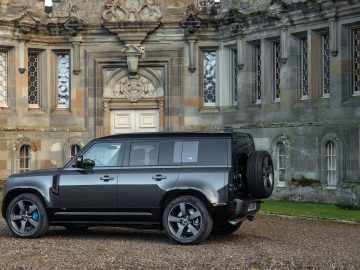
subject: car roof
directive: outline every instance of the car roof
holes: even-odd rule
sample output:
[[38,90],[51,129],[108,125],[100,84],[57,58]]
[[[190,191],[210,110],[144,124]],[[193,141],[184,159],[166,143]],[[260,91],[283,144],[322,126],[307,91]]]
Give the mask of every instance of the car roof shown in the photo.
[[232,132],[154,132],[148,133],[128,133],[112,135],[98,138],[97,140],[110,139],[142,139],[147,138],[145,139],[160,138],[195,138],[193,137],[200,138],[207,138],[205,137],[214,138],[230,138],[232,137],[234,133]]

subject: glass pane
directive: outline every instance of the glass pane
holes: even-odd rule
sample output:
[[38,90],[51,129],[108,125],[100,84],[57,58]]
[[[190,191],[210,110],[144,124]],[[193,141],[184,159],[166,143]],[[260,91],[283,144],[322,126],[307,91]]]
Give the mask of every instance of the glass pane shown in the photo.
[[58,65],[58,71],[57,69],[58,75],[58,107],[61,108],[68,108],[70,104],[70,61],[69,54],[59,54],[57,55]]
[[216,102],[216,52],[214,51],[210,51],[208,52],[204,52],[203,55],[204,78],[204,104],[215,104]]
[[5,52],[0,52],[0,105],[7,105],[7,94],[8,88],[7,90],[8,80],[8,70],[7,72],[8,62],[7,53]]
[[255,89],[255,94],[256,102],[261,102],[262,95],[261,90],[261,45],[257,45],[255,46],[254,47],[254,63],[255,81],[255,85],[254,83]]
[[120,143],[99,143],[94,145],[83,155],[83,159],[90,159],[94,161],[95,161],[95,166],[98,167],[115,166],[119,166],[121,161],[122,144]]
[[131,147],[130,158],[129,166],[151,166],[158,165],[159,149],[159,142],[143,142],[141,143],[133,143]]
[[301,97],[304,98],[308,97],[308,44],[307,39],[305,36],[304,38],[300,38],[300,46],[301,74]]
[[193,163],[198,162],[198,154],[199,142],[197,141],[186,141],[184,142],[183,142],[182,161],[184,163]]
[[329,40],[329,36],[330,35],[326,34],[322,36],[322,56],[323,84],[323,95],[326,96],[330,95],[330,51]]
[[231,58],[232,68],[231,66],[232,74],[232,91],[233,103],[236,104],[237,102],[237,83],[238,85],[237,76],[237,70],[238,72],[237,64],[237,60],[238,56],[237,49],[233,49],[232,51],[231,49]]
[[276,100],[276,101],[280,99],[280,69],[281,65],[280,58],[280,41],[279,43],[278,41],[273,43],[273,92],[274,100]]
[[159,165],[171,166],[172,165],[180,165],[181,163],[181,156],[182,142],[170,140],[168,141],[162,141],[160,145]]
[[360,29],[354,29],[352,32],[352,52],[353,72],[353,89],[354,93],[359,93],[360,91]]
[[39,89],[38,84],[39,80],[38,75],[39,77],[39,69],[38,71],[39,65],[39,53],[29,53],[28,56],[28,103],[31,104],[38,104],[38,99]]

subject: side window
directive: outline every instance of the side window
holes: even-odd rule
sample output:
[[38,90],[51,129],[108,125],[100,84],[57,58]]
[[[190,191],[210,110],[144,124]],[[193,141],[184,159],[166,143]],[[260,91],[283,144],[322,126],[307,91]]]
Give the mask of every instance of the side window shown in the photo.
[[227,165],[228,161],[228,148],[227,139],[203,139],[191,141],[183,141],[182,160],[183,164],[193,165],[216,166],[223,166]]
[[114,143],[111,142],[107,143],[99,143],[95,144],[88,150],[84,153],[83,158],[84,159],[90,159],[94,161],[95,163],[95,167],[109,167],[120,166],[122,162],[122,160],[124,144],[120,143]]
[[158,165],[159,153],[159,142],[150,141],[148,142],[141,142],[137,143],[137,142],[131,144],[130,158],[129,165],[130,166],[154,166]]
[[182,146],[182,141],[166,140],[161,142],[160,146],[159,165],[162,166],[170,166],[179,165],[181,164]]

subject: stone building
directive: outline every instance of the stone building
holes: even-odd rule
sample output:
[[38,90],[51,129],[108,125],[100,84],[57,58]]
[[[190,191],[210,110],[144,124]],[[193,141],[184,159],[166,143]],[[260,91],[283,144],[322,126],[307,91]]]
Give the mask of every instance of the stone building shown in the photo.
[[360,4],[358,0],[338,1],[316,0],[207,0],[106,0],[53,0],[49,7],[50,0],[1,0],[0,8],[0,178],[5,179],[9,174],[28,170],[62,166],[92,138],[115,133],[130,132],[192,130],[221,130],[228,127],[249,132],[253,135],[257,148],[271,152],[274,160],[276,187],[274,197],[293,200],[337,203],[348,206],[360,206]]

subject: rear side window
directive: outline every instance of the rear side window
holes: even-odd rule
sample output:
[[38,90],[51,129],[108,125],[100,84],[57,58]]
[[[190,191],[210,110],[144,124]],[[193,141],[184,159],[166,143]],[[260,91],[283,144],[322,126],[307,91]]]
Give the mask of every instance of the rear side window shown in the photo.
[[164,166],[172,166],[181,165],[182,146],[182,142],[180,141],[170,140],[166,140],[161,142],[159,160],[159,165]]
[[130,157],[129,166],[154,166],[158,165],[159,155],[159,142],[149,141],[147,142],[136,142],[131,144]]
[[191,140],[183,141],[182,158],[182,165],[189,165],[218,166],[223,166],[228,164],[228,148],[226,139],[202,139],[198,140]]
[[83,154],[83,159],[89,159],[94,161],[95,163],[95,167],[109,167],[120,166],[122,162],[123,151],[124,149],[124,144],[120,143],[115,143],[110,142],[106,143],[97,143],[95,144],[88,150]]

